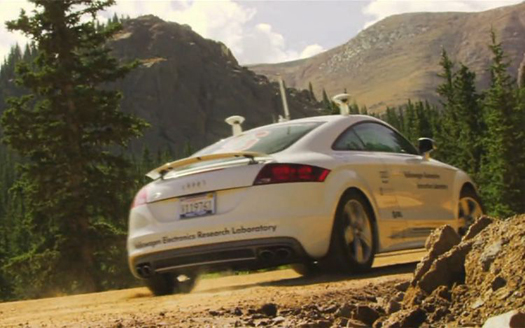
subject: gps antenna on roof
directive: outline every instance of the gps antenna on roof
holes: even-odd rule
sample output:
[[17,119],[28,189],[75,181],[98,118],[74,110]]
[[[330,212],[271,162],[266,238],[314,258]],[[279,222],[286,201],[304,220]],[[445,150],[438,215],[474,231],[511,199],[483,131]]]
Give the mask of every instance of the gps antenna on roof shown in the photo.
[[350,96],[351,95],[345,94],[339,94],[335,96],[332,99],[340,109],[340,114],[344,116],[346,116],[350,114],[349,104]]
[[283,117],[279,115],[279,122],[283,122],[291,120],[290,119],[290,115],[288,106],[287,102],[286,93],[283,81],[281,77],[279,80],[280,90],[282,100],[284,111],[285,116]]
[[232,131],[233,137],[242,133],[242,128],[241,124],[245,121],[245,118],[241,116],[237,115],[233,115],[235,116],[231,116],[225,119],[225,122],[232,126]]

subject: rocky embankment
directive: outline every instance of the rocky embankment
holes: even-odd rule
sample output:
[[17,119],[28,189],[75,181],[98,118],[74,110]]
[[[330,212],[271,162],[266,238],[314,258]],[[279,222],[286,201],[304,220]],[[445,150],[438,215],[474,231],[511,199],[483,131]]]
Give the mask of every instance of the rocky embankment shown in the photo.
[[444,226],[434,231],[426,242],[427,254],[419,263],[410,281],[392,281],[377,285],[370,284],[366,288],[352,291],[326,293],[312,303],[294,307],[281,307],[277,304],[269,303],[257,308],[241,305],[231,309],[221,308],[209,311],[208,315],[225,319],[230,325],[239,327],[250,326],[307,327],[455,327],[525,327],[525,291],[523,274],[525,270],[525,214],[502,220],[485,217],[480,218],[462,238],[449,226]]

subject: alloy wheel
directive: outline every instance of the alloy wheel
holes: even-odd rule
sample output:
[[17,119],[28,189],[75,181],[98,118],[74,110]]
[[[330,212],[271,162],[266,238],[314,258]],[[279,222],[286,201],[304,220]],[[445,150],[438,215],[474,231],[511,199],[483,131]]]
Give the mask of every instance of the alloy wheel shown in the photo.
[[373,236],[370,219],[362,204],[358,201],[353,199],[348,201],[345,205],[343,213],[344,223],[344,238],[350,254],[355,261],[360,264],[367,263],[372,255],[373,244]]

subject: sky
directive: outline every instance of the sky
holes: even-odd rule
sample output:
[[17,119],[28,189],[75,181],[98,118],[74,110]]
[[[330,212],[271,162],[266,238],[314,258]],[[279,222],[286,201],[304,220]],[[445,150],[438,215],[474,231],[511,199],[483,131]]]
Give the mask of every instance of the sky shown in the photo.
[[[380,20],[391,15],[410,12],[481,11],[522,2],[523,0],[346,0],[289,0],[285,1],[231,0],[181,0],[177,1],[157,0],[117,0],[117,4],[99,15],[102,21],[115,14],[133,17],[148,14],[153,14],[165,20],[190,25],[194,31],[205,37],[225,43],[231,50],[241,64],[272,63],[288,61],[309,57],[342,44],[346,42],[362,30]],[[27,0],[0,0],[0,61],[4,58],[15,43],[23,45],[28,41],[23,35],[7,31],[4,22],[18,18],[21,8],[30,11],[34,8]]]

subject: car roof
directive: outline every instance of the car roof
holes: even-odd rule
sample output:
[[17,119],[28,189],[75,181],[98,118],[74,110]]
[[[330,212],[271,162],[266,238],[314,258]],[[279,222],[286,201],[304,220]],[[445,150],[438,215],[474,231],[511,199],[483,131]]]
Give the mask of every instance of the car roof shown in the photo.
[[280,122],[266,125],[257,127],[250,130],[256,130],[261,128],[265,128],[271,126],[285,125],[287,124],[313,122],[328,122],[326,123],[345,121],[350,124],[355,123],[366,120],[368,121],[372,120],[377,121],[384,123],[384,122],[374,117],[366,115],[354,115],[328,115],[308,117],[296,119],[292,119],[288,121]]

